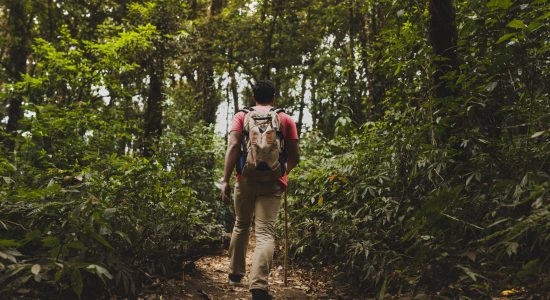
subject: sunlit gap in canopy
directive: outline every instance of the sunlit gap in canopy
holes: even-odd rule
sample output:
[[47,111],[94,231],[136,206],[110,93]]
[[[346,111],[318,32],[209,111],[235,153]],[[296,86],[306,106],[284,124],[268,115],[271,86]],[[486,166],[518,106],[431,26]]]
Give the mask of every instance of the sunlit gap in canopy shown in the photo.
[[[216,117],[215,132],[220,135],[225,135],[229,132],[232,119],[235,111],[233,99],[230,89],[230,79],[229,74],[224,73],[219,80],[218,84],[223,88],[222,93],[222,100],[218,107]],[[310,130],[312,125],[312,116],[309,109],[311,102],[311,84],[310,80],[306,80],[306,90],[304,94],[304,98],[305,106],[303,111],[302,128],[302,132]],[[237,88],[239,100],[239,109],[250,103],[249,99],[245,99],[244,90],[250,85],[243,74],[236,73]],[[300,84],[302,80],[302,74],[300,78],[289,92],[290,95],[299,101],[301,89]],[[288,114],[291,115],[295,122],[298,122],[299,114],[298,103],[296,102],[295,107],[283,107]]]

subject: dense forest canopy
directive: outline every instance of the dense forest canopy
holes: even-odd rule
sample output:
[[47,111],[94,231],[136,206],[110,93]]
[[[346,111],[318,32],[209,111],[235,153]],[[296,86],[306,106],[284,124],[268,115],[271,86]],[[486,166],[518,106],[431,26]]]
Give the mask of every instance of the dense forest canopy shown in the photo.
[[[329,265],[344,273],[364,296],[423,290],[450,297],[489,298],[505,288],[521,287],[525,293],[549,293],[550,254],[550,127],[550,3],[546,0],[405,0],[270,0],[0,0],[0,294],[50,298],[98,297],[111,294],[133,296],[157,274],[168,274],[217,244],[233,218],[228,208],[219,203],[217,187],[226,138],[213,131],[220,102],[235,109],[252,103],[251,85],[258,79],[272,79],[280,90],[277,105],[296,116],[304,159],[291,178],[289,189],[292,263]],[[311,114],[311,124],[304,126],[304,114]]]

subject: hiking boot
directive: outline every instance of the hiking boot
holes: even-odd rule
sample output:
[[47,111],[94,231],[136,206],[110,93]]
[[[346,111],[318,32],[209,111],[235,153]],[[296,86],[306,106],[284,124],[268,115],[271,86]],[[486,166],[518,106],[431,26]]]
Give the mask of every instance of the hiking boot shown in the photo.
[[245,285],[242,281],[243,276],[241,275],[229,274],[228,277],[228,284],[231,286],[242,287],[246,286]]
[[271,295],[265,290],[261,289],[251,289],[252,296],[252,300],[271,300],[273,299]]

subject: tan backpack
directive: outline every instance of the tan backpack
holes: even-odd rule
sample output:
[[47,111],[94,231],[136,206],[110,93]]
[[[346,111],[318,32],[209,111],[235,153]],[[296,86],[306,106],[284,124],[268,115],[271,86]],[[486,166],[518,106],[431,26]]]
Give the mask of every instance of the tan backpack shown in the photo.
[[286,154],[284,150],[284,140],[282,132],[282,127],[278,113],[283,112],[283,109],[272,108],[267,112],[258,111],[251,108],[242,109],[246,114],[243,129],[243,138],[241,154],[237,168],[237,172],[243,177],[251,181],[264,182],[270,182],[278,180],[284,175]]

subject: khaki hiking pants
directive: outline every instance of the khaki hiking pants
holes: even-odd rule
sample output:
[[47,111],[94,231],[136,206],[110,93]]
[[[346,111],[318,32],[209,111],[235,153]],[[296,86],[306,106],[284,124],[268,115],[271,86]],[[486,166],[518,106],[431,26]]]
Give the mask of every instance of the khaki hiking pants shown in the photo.
[[229,249],[230,263],[230,274],[240,275],[245,276],[246,255],[252,218],[255,216],[255,233],[256,243],[249,277],[250,285],[250,289],[262,289],[267,290],[269,273],[272,265],[275,242],[275,224],[281,200],[282,188],[278,182],[266,183],[249,182],[243,178],[235,184],[234,195],[234,205],[236,216],[236,220],[231,238]]

